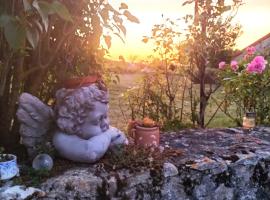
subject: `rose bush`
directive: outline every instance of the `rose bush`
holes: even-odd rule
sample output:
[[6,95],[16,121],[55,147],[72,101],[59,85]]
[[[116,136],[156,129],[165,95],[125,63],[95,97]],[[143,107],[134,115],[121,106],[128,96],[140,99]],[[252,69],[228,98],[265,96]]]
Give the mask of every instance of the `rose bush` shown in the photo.
[[246,53],[242,59],[243,60],[237,61],[233,60],[229,65],[223,61],[220,62],[218,67],[219,69],[219,74],[220,82],[223,87],[223,93],[225,97],[225,112],[228,111],[228,107],[235,106],[236,113],[236,121],[240,122],[243,116],[247,112],[256,112],[257,118],[257,123],[262,124],[269,124],[270,120],[270,71],[268,63],[266,57],[257,54],[255,47],[250,47],[246,49]]

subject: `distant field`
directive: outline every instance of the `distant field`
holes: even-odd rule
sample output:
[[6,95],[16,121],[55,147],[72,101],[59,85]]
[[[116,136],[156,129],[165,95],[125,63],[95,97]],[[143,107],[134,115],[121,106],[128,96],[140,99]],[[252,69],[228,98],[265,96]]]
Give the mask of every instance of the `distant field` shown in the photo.
[[[142,77],[142,74],[121,74],[120,77],[120,83],[116,84],[113,83],[109,85],[110,99],[110,111],[109,113],[111,124],[116,127],[124,131],[126,130],[127,123],[129,116],[129,110],[127,106],[123,104],[124,100],[121,96],[121,94],[131,87],[136,86],[136,82]],[[208,127],[232,127],[237,125],[223,113],[224,112],[218,111],[215,117],[209,125]],[[206,122],[212,115],[216,109],[216,105],[212,102],[210,100],[206,114]],[[220,95],[220,93],[219,92],[215,92],[217,93],[213,95],[218,99]],[[185,103],[188,108],[188,106],[189,102],[187,100]],[[124,116],[125,114],[126,118]]]
[[129,117],[129,111],[126,105],[122,105],[122,102],[124,102],[123,96],[122,98],[121,95],[123,93],[129,88],[136,86],[136,81],[138,81],[142,75],[140,74],[121,74],[120,77],[120,83],[116,84],[112,83],[109,85],[110,103],[109,102],[110,110],[109,114],[110,118],[111,124],[125,132],[128,120],[127,118],[126,120],[121,111],[121,109],[122,109],[125,115]]

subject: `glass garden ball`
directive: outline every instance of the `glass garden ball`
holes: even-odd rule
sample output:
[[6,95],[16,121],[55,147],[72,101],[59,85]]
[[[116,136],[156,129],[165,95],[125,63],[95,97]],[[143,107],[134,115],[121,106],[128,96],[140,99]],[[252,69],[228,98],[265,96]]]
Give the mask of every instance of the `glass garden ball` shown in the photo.
[[36,170],[51,170],[53,166],[53,161],[51,157],[47,154],[40,154],[38,155],[34,158],[34,159],[32,163],[32,167]]

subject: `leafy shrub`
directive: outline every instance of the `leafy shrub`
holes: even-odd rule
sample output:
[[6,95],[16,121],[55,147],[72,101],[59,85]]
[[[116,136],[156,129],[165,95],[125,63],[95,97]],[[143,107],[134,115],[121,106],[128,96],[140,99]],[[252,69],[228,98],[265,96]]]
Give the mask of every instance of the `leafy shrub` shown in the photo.
[[146,74],[138,85],[137,87],[133,87],[124,94],[125,101],[126,101],[130,110],[130,118],[133,120],[148,117],[158,122],[163,126],[165,130],[173,130],[181,127],[185,127],[183,124],[185,123],[183,119],[184,105],[180,102],[184,101],[183,94],[182,90],[185,90],[183,82],[183,77],[179,74],[175,74],[171,72],[167,75],[158,71],[150,74]]
[[178,119],[172,119],[174,120],[169,120],[165,121],[162,127],[163,130],[177,131],[178,130],[186,128],[190,128],[194,127],[194,125],[190,123],[186,122],[187,123],[184,123]]
[[241,120],[245,112],[256,112],[257,118],[257,122],[260,124],[270,124],[270,71],[269,66],[267,62],[263,56],[256,54],[254,46],[247,49],[247,52],[243,59],[238,63],[237,61],[232,61],[230,65],[229,65],[224,62],[220,62],[219,67],[220,70],[219,75],[225,97],[225,111],[229,106],[236,105],[236,121],[241,121]]
[[105,156],[101,161],[101,163],[103,163],[105,168],[109,170],[115,170],[124,168],[128,169],[132,171],[140,171],[143,169],[147,168],[149,169],[158,167],[162,167],[164,162],[173,157],[181,156],[183,152],[182,151],[178,149],[166,148],[162,150],[157,147],[156,148],[152,147],[146,147],[142,148],[141,146],[133,145],[128,145],[124,146],[119,146],[114,149],[114,151],[108,151]]
[[177,21],[173,21],[168,18],[163,18],[163,22],[160,24],[153,25],[151,36],[144,36],[142,41],[145,43],[153,43],[153,54],[160,56],[157,58],[153,58],[152,62],[148,64],[147,68],[145,68],[145,74],[138,86],[131,89],[125,93],[125,97],[131,112],[131,119],[133,120],[148,117],[162,124],[166,124],[165,128],[174,129],[177,127],[182,127],[184,111],[184,105],[185,95],[189,82],[186,76],[186,67],[188,64],[188,59],[185,52],[185,44],[179,43],[181,33],[178,32],[179,28]]
[[46,170],[36,170],[28,166],[24,165],[23,164],[20,168],[20,175],[19,177],[15,177],[13,181],[14,181],[15,184],[19,185],[23,185],[35,187],[39,187],[41,183],[47,179],[52,176],[50,171]]

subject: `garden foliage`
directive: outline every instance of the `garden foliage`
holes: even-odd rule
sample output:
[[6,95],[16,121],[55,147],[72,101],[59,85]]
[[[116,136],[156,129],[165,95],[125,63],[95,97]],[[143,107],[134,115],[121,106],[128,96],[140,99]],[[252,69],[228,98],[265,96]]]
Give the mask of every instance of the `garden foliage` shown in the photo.
[[[223,87],[223,91],[225,98],[225,112],[229,112],[229,107],[233,105],[236,109],[235,121],[240,122],[242,118],[246,112],[256,112],[257,118],[257,123],[262,124],[270,124],[270,72],[269,65],[267,61],[267,58],[256,52],[256,49],[253,47],[248,47],[246,53],[243,58],[239,61],[234,61],[234,60],[227,64],[223,61],[219,63],[219,76],[221,83]],[[266,54],[268,53],[264,52]]]
[[[179,27],[175,27],[177,23],[169,19],[165,19],[164,23],[153,26],[151,37],[143,37],[143,43],[152,42],[154,46],[153,50],[159,57],[160,63],[151,74],[145,75],[140,87],[129,92],[129,104],[131,105],[132,117],[134,118],[135,113],[141,117],[149,115],[153,119],[161,121],[167,125],[180,128],[185,121],[192,121],[194,126],[197,122],[199,126],[203,128],[210,123],[205,123],[205,114],[208,103],[211,96],[220,86],[213,75],[215,72],[207,73],[217,65],[219,58],[228,59],[232,52],[232,48],[235,44],[236,39],[241,33],[239,24],[233,24],[233,19],[242,1],[234,1],[228,3],[223,0],[217,2],[212,0],[202,1],[198,1],[190,0],[183,4],[195,4],[195,14],[184,17],[187,27],[184,40],[180,38]],[[186,92],[188,89],[190,112],[185,112],[186,102],[187,97]],[[199,99],[198,97],[195,84],[199,84]],[[207,77],[211,77],[211,81],[207,81]]]
[[180,42],[180,32],[177,31],[178,28],[177,23],[169,19],[164,19],[164,23],[154,25],[151,37],[144,36],[143,42],[148,43],[152,43],[154,47],[153,52],[158,56],[153,63],[154,67],[149,66],[150,72],[145,73],[141,81],[138,86],[131,89],[126,92],[125,97],[131,111],[131,119],[141,119],[147,116],[163,124],[163,129],[178,129],[183,127],[188,120],[184,121],[182,120],[190,117],[185,115],[184,108],[184,104],[187,87],[190,83],[186,76],[185,71],[187,64],[187,58],[184,52],[184,44]]

